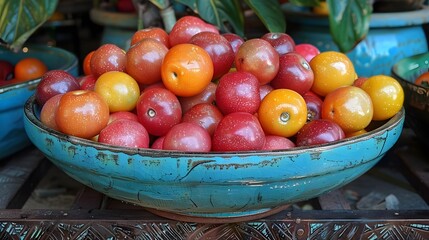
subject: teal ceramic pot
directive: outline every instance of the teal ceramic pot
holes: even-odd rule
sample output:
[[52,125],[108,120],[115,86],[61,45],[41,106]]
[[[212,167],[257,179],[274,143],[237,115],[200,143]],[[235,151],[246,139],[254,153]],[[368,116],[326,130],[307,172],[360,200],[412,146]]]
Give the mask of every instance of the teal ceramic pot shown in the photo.
[[414,131],[421,140],[421,142],[429,146],[429,131],[428,127],[429,121],[429,88],[414,84],[415,79],[423,73],[429,71],[429,52],[416,55],[402,59],[394,64],[392,71],[392,76],[400,82],[404,90],[405,96],[405,106],[407,115],[406,122]]
[[[361,41],[353,50],[347,53],[348,56],[352,61],[359,76],[365,76],[367,77],[380,74],[390,75],[393,64],[404,58],[428,51],[428,44],[422,24],[429,22],[429,7],[425,6],[424,8],[418,10],[407,12],[377,13],[372,13],[370,24],[370,28],[366,38]],[[307,9],[293,7],[289,4],[284,4],[283,8],[288,24],[287,33],[290,34],[297,43],[310,43],[316,46],[322,51],[332,50],[339,51],[330,34],[328,17],[314,14]]]
[[[123,49],[128,50],[130,46],[131,39],[133,35],[138,29],[138,17],[137,13],[126,13],[111,11],[106,10],[98,8],[93,8],[90,12],[90,16],[92,21],[97,24],[103,26],[103,31],[100,45],[108,43],[114,44]],[[162,21],[159,14],[159,10],[152,4],[146,5],[146,10],[143,14],[143,21],[144,27],[162,27]]]
[[[40,82],[40,78],[25,82],[0,87],[0,122],[2,126],[0,129],[0,160],[22,149],[31,143],[25,133],[23,121],[23,108],[26,101],[34,93],[38,83]],[[15,53],[5,49],[0,49],[0,59],[7,60],[14,64],[24,57],[34,57],[39,59],[45,63],[49,69],[63,69],[78,77],[78,61],[76,56],[70,52],[59,48],[37,45],[24,47],[22,51]]]
[[25,128],[30,139],[45,155],[53,163],[74,179],[110,197],[139,205],[157,214],[175,219],[206,222],[231,222],[271,214],[277,210],[292,203],[313,198],[331,190],[341,187],[357,178],[374,166],[398,140],[402,130],[405,111],[401,111],[388,121],[380,124],[376,128],[361,136],[315,147],[299,147],[287,150],[269,151],[206,153],[189,153],[159,150],[126,148],[107,145],[66,135],[48,128],[42,124],[38,118],[39,110],[32,97],[27,102],[25,108]]

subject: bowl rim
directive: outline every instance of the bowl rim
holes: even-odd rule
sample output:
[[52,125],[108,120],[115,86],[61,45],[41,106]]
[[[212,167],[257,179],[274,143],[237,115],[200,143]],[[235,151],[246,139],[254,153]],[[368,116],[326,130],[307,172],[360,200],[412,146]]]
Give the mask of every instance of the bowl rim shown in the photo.
[[316,146],[301,146],[288,149],[274,150],[260,150],[248,151],[202,152],[188,152],[168,150],[162,150],[146,148],[136,148],[116,146],[97,142],[87,139],[67,135],[56,130],[47,127],[40,121],[36,115],[37,108],[40,108],[35,101],[35,97],[33,94],[26,102],[24,108],[24,117],[38,129],[46,132],[62,141],[70,142],[70,143],[87,147],[91,147],[100,150],[106,150],[125,153],[129,155],[150,155],[154,157],[186,157],[190,156],[195,157],[202,157],[206,158],[210,157],[247,156],[254,156],[262,153],[265,155],[292,155],[311,152],[320,152],[327,151],[331,149],[352,144],[358,142],[362,142],[384,134],[384,132],[392,130],[404,121],[405,117],[405,109],[403,106],[400,111],[388,120],[384,122],[379,126],[368,132],[361,135],[342,139],[337,141],[318,145]]
[[[62,48],[51,46],[39,44],[28,44],[24,46],[23,45],[22,49],[27,48],[51,50],[54,49],[54,50],[62,55],[66,55],[70,57],[71,57],[72,60],[66,62],[64,65],[66,68],[61,69],[68,72],[72,69],[77,67],[78,65],[78,60],[76,56],[71,52]],[[6,85],[0,86],[0,94],[13,90],[18,89],[24,87],[29,87],[35,85],[36,85],[41,81],[41,77],[39,78],[29,80]]]
[[[396,79],[412,86],[416,88],[429,89],[428,87],[426,87],[419,85],[415,84],[415,82],[410,80],[405,79],[405,78],[398,73],[398,69],[400,65],[407,61],[408,61],[416,59],[415,61],[420,58],[427,57],[428,64],[427,66],[429,70],[429,52],[424,52],[426,53],[422,53],[414,55],[409,57],[403,58],[397,62],[392,66],[391,71],[392,76]],[[406,70],[410,71],[418,70],[421,66],[419,64],[415,63],[414,64],[410,63],[411,66]]]

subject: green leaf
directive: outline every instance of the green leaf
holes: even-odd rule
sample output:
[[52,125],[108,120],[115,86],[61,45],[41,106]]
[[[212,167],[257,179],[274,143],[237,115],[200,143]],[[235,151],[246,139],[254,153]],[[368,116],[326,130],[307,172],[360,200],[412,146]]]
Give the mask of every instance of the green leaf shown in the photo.
[[370,17],[372,13],[372,5],[370,0],[342,0],[344,1],[327,0],[329,8],[329,18],[331,35],[334,41],[342,52],[347,52],[351,50],[365,37],[368,32],[369,28]]
[[22,47],[26,40],[52,15],[56,8],[58,0],[4,0],[0,2],[0,39],[2,40],[2,44],[11,49],[16,50]]
[[151,0],[149,1],[160,9],[164,9],[168,7],[169,5],[169,1],[167,0]]
[[262,22],[267,29],[271,32],[285,32],[286,28],[286,21],[282,10],[280,4],[278,0],[245,0],[244,2],[253,10]]
[[243,36],[244,32],[244,16],[241,9],[239,1],[235,0],[197,0],[197,7],[199,15],[204,19],[209,22],[219,27],[222,32],[230,32],[230,30],[226,24],[230,24],[236,34]]
[[317,6],[319,5],[321,0],[292,0],[288,1],[295,5],[299,6],[310,7]]
[[217,26],[223,32],[230,32],[229,26],[231,26],[234,32],[242,37],[244,34],[244,16],[238,0],[177,0],[175,1],[183,4],[187,6],[200,16],[201,18],[210,23]]

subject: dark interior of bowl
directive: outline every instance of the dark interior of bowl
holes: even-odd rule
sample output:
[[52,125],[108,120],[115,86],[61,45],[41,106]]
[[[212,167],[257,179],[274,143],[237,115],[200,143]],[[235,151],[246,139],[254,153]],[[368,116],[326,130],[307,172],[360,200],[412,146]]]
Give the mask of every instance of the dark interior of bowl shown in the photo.
[[429,147],[429,129],[426,127],[429,122],[429,88],[424,87],[414,84],[415,79],[423,73],[429,71],[429,52],[402,59],[392,67],[392,76],[400,82],[404,90],[405,96],[405,101],[404,105],[406,110],[406,124],[411,127],[419,138]]

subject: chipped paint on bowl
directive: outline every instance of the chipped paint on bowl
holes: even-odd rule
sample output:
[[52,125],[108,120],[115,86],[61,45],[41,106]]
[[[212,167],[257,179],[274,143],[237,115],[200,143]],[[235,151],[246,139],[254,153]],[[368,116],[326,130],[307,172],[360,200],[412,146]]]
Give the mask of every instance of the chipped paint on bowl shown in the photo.
[[53,163],[74,179],[110,197],[142,206],[157,214],[173,218],[177,217],[185,221],[190,219],[205,222],[226,222],[259,217],[264,213],[271,213],[285,205],[313,198],[331,190],[341,187],[357,178],[374,166],[398,140],[402,130],[405,112],[402,110],[392,118],[375,129],[363,135],[316,147],[299,147],[287,150],[268,151],[205,153],[190,153],[170,151],[116,147],[66,135],[48,128],[41,123],[37,116],[39,111],[33,97],[25,105],[25,128],[30,139]]

